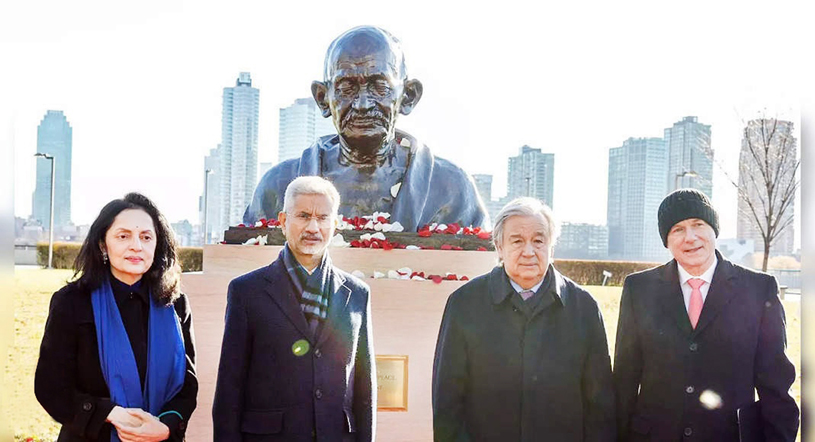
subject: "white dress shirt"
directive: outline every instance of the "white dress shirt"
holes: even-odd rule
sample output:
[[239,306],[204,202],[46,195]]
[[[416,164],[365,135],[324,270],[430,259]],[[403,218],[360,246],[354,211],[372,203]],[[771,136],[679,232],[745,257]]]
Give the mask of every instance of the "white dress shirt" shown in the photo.
[[[524,289],[518,284],[510,278],[509,278],[511,286],[516,290],[516,292],[520,294],[521,292],[526,291],[525,289]],[[529,289],[528,290],[530,290],[534,293],[536,293],[545,280],[545,275],[544,278],[538,283]]]
[[678,269],[680,284],[683,294],[686,309],[688,311],[692,289],[690,285],[686,282],[690,279],[695,278],[702,279],[705,283],[700,288],[703,304],[706,299],[718,260],[718,259],[714,254],[714,260],[710,267],[699,276],[693,276],[685,270],[682,266],[678,264]]

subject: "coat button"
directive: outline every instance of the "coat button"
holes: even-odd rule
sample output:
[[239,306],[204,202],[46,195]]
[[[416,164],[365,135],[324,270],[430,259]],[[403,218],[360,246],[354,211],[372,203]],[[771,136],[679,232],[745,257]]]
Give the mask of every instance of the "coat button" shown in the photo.
[[314,354],[315,357],[317,358],[321,358],[322,354],[320,349],[315,349]]
[[692,352],[694,352],[698,350],[698,344],[694,342],[689,345],[689,350]]
[[187,426],[186,422],[182,421],[178,424],[178,428],[183,431],[184,430],[185,430]]
[[686,427],[684,430],[684,435],[688,437],[692,435],[693,431],[690,427]]
[[82,409],[87,412],[92,410],[93,406],[90,402],[84,402],[82,406]]
[[323,394],[320,388],[316,389],[314,394],[317,399],[321,399],[323,395]]
[[686,393],[691,394],[695,391],[694,387],[692,386],[687,386],[685,389]]

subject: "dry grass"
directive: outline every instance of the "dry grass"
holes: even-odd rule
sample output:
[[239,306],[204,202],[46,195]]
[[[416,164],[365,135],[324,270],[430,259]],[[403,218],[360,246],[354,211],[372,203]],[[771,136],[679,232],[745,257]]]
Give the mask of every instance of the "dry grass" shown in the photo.
[[[15,433],[22,437],[32,437],[46,441],[52,441],[56,439],[59,427],[39,405],[34,395],[33,381],[38,352],[51,295],[64,284],[71,274],[68,270],[48,270],[33,268],[17,269],[15,277],[16,284],[14,301],[15,335],[7,363],[4,389],[12,393],[13,405],[10,409],[9,421],[14,423]],[[801,317],[800,302],[796,300],[788,300],[784,302],[787,318],[788,354],[796,366],[797,379],[793,385],[793,394],[800,406]],[[610,349],[613,355],[614,338],[616,334],[618,304],[620,293],[620,287],[587,287],[600,304],[604,317]]]

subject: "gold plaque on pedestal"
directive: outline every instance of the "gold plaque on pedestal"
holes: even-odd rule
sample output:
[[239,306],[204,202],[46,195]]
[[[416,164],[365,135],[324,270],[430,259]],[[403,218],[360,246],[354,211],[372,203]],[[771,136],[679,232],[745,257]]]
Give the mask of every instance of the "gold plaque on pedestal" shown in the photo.
[[407,411],[408,385],[408,355],[376,355],[377,398],[377,407],[378,411]]

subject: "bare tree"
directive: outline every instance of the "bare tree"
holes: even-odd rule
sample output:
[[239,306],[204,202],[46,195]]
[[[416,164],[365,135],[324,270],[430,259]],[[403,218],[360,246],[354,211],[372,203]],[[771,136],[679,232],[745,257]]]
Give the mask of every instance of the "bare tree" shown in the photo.
[[773,118],[761,118],[748,122],[744,129],[739,165],[738,183],[728,176],[731,182],[738,189],[739,210],[749,218],[752,224],[759,232],[763,241],[764,253],[761,270],[766,272],[771,245],[794,222],[791,209],[800,181],[797,173],[801,162],[797,156],[797,144],[792,132],[794,123]]

